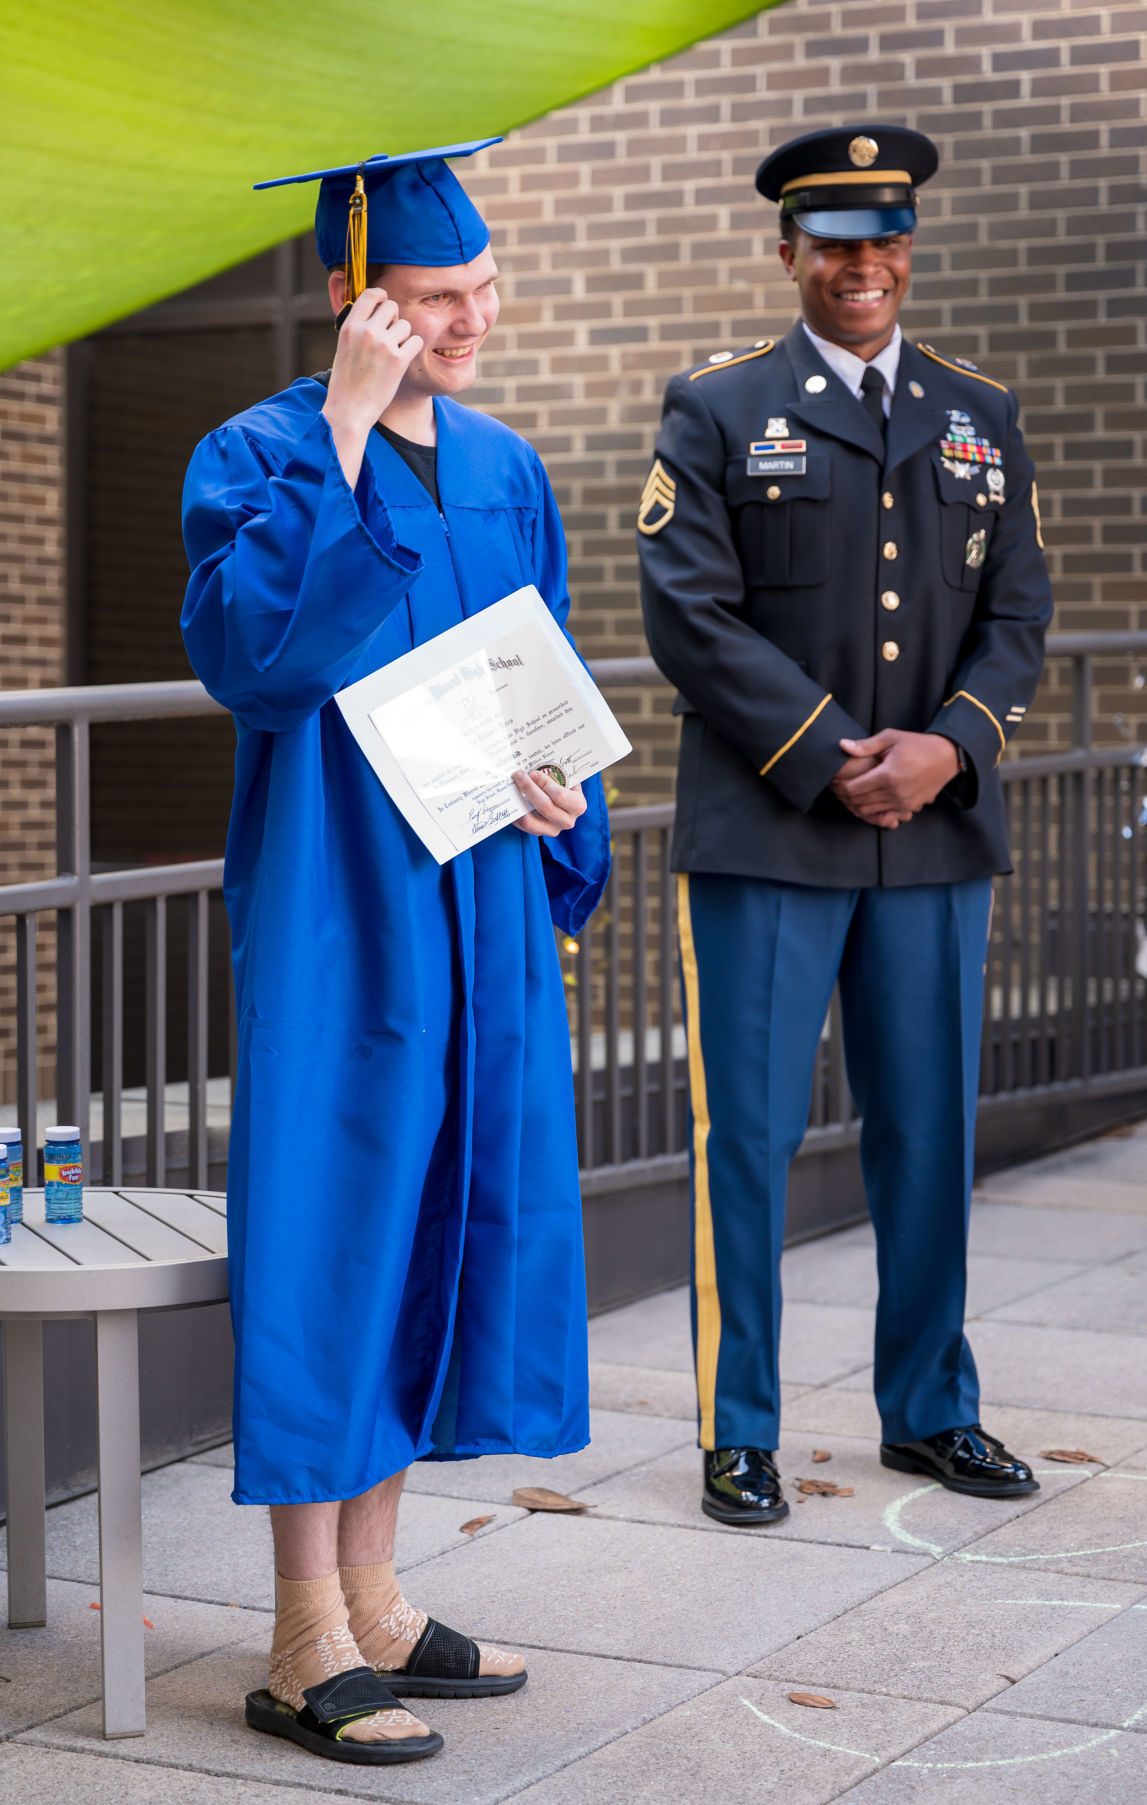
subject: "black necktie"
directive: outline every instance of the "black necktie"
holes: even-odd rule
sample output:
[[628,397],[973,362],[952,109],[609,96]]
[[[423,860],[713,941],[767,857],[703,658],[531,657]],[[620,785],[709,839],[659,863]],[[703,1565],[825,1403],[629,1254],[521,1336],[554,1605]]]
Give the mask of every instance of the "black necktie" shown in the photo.
[[870,364],[862,375],[860,401],[862,406],[877,427],[883,440],[886,433],[886,421],[883,404],[884,380],[882,373]]

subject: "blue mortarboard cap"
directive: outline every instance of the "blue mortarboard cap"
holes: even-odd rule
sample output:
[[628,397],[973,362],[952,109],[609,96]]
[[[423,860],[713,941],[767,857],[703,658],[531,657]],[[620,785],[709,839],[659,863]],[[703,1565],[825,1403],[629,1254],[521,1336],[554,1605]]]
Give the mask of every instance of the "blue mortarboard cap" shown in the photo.
[[497,137],[392,156],[377,154],[358,163],[255,184],[258,189],[319,180],[320,188],[315,221],[317,252],[326,267],[343,263],[347,255],[348,215],[358,176],[362,175],[366,206],[366,262],[444,267],[472,261],[489,243],[490,231],[445,159],[467,157],[502,140]]
[[875,124],[822,130],[791,140],[772,153],[757,170],[756,187],[767,198],[780,203],[782,218],[795,217],[802,229],[812,235],[841,241],[879,238],[914,231],[916,223],[916,188],[934,174],[938,164],[937,148],[925,135],[905,127]]

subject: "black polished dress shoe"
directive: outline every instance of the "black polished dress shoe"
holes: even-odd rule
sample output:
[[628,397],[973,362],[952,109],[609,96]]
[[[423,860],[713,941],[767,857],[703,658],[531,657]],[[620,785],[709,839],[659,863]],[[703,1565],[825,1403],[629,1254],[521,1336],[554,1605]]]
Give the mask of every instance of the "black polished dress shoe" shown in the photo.
[[702,1510],[713,1519],[727,1525],[750,1526],[775,1522],[789,1515],[789,1507],[784,1498],[773,1453],[752,1448],[735,1448],[704,1452]]
[[881,1444],[880,1464],[895,1471],[924,1474],[952,1491],[980,1497],[1007,1498],[1030,1494],[1041,1489],[1029,1466],[1009,1452],[998,1439],[986,1433],[979,1424],[947,1430],[909,1444]]

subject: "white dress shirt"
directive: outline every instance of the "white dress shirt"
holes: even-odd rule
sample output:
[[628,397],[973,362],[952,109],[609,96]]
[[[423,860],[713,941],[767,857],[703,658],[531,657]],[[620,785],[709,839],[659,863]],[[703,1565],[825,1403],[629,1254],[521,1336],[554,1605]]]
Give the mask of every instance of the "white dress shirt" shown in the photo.
[[886,420],[890,414],[896,383],[902,338],[901,330],[898,323],[888,345],[868,363],[844,347],[826,340],[813,332],[806,322],[802,322],[806,334],[821,357],[859,400],[861,396],[861,381],[866,370],[871,367],[878,369],[884,379],[883,406]]

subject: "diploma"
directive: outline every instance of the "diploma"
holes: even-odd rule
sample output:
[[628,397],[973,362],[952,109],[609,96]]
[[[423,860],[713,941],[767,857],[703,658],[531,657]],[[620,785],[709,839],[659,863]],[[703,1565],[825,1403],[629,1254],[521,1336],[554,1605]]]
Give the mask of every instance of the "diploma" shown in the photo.
[[629,741],[535,587],[522,588],[338,693],[335,698],[359,746],[400,812],[440,865],[530,811],[512,778],[513,771],[547,769],[559,784],[571,784],[600,771],[632,750]]

